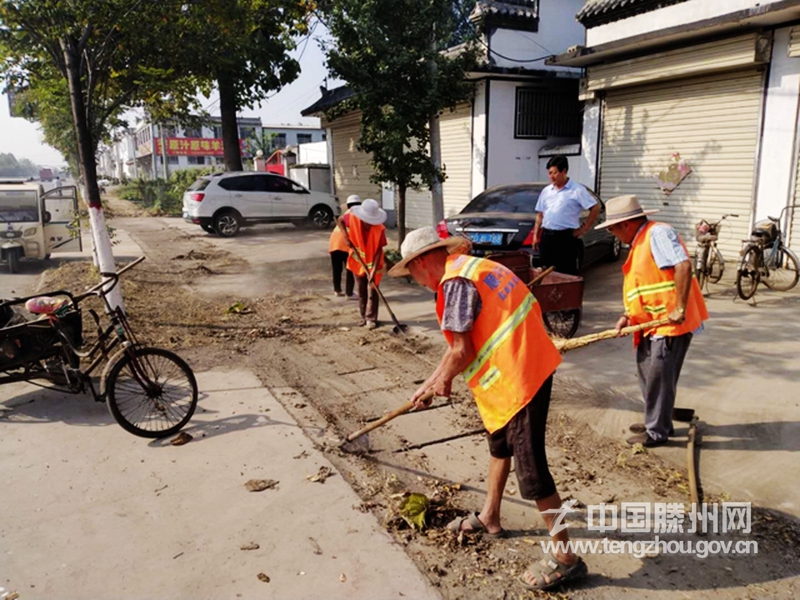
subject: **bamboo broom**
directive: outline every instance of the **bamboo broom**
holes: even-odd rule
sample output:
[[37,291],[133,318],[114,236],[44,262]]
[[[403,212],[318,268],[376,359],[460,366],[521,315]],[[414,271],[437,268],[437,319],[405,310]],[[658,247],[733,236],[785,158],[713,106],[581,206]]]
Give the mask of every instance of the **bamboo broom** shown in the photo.
[[614,329],[609,330],[572,339],[552,338],[557,349],[562,353],[589,345],[595,342],[632,334],[671,323],[667,317],[662,319],[627,327],[622,328],[619,333]]

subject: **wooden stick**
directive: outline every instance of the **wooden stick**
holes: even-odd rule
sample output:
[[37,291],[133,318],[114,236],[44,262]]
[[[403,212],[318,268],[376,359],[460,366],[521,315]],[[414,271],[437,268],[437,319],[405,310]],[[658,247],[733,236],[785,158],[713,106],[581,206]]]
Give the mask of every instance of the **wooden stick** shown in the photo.
[[541,282],[544,278],[554,270],[554,265],[546,269],[539,274],[530,281],[526,286],[530,288],[535,285]]
[[[414,408],[414,401],[408,401],[404,405],[374,422],[348,435],[345,440],[347,442],[351,442],[357,438],[377,428],[399,416],[408,412]],[[428,392],[420,398],[423,401],[434,397],[433,392]]]
[[616,338],[622,336],[628,335],[671,323],[667,317],[662,319],[627,327],[621,329],[619,333],[614,329],[609,330],[572,339],[553,339],[554,343],[560,352],[564,352],[583,347],[595,342],[603,340]]
[[687,466],[690,494],[690,500],[698,506],[700,502],[696,468],[695,451],[695,447],[697,428],[698,417],[694,415],[689,427],[687,449]]

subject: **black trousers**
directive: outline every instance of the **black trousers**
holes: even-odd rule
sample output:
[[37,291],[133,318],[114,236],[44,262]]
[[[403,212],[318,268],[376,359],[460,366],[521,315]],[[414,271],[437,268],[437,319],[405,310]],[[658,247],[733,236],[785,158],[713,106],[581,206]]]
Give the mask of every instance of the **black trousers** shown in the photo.
[[333,280],[333,287],[335,292],[341,292],[341,280],[342,272],[345,271],[346,275],[345,290],[345,294],[349,297],[353,295],[355,286],[355,281],[353,273],[349,270],[345,268],[348,256],[348,252],[336,250],[330,253],[331,257]]
[[556,272],[573,275],[577,275],[577,265],[579,256],[580,240],[573,235],[573,229],[559,230],[543,229],[539,245],[540,259],[544,267],[554,266]]

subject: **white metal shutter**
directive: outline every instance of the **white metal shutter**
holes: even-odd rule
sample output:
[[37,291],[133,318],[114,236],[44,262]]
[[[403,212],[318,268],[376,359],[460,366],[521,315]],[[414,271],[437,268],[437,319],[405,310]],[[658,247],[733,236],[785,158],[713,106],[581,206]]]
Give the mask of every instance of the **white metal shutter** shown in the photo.
[[[444,216],[450,216],[459,212],[471,199],[472,158],[471,113],[471,105],[466,103],[457,106],[455,112],[445,111],[440,117],[440,132],[442,161],[447,177],[443,185]],[[432,194],[427,188],[420,191],[408,190],[406,204],[406,225],[410,229],[434,225],[433,220]]]
[[[800,253],[800,208],[790,208],[787,211],[790,219],[787,233],[789,245],[796,253]],[[798,153],[795,178],[795,187],[793,205],[800,205],[800,155]],[[782,228],[785,223],[781,223]]]
[[736,70],[760,63],[769,62],[770,38],[753,34],[748,34],[743,36],[735,37],[703,44],[687,46],[677,49],[588,68],[586,87],[587,91],[594,91],[670,79],[684,78],[713,72]]
[[472,176],[472,152],[471,105],[467,103],[457,106],[454,112],[447,111],[440,117],[440,128],[442,161],[447,177],[443,184],[444,215],[448,217],[458,213],[472,198],[471,188]]
[[327,124],[330,128],[333,141],[333,156],[331,162],[334,174],[335,192],[342,205],[350,194],[358,194],[362,199],[371,198],[376,199],[380,204],[381,194],[381,185],[370,182],[370,176],[374,173],[369,161],[369,155],[357,150],[357,144],[360,138],[360,111],[354,111]]
[[408,189],[406,192],[406,227],[410,230],[433,225],[433,217],[432,196],[430,190],[424,187],[419,191]]
[[[719,242],[724,256],[735,263],[742,241],[748,234],[753,195],[763,90],[763,75],[758,69],[633,87],[610,91],[606,94],[601,156],[600,193],[605,200],[621,194],[636,194],[644,208],[661,210],[654,218],[673,224],[692,251],[694,234],[694,226],[701,218],[718,219],[723,213],[737,213],[739,218],[726,221]],[[669,196],[658,187],[654,176],[669,166],[673,153],[679,153],[693,170]]]
[[790,38],[789,45],[787,53],[789,57],[796,57],[800,56],[800,27],[793,27],[790,32]]

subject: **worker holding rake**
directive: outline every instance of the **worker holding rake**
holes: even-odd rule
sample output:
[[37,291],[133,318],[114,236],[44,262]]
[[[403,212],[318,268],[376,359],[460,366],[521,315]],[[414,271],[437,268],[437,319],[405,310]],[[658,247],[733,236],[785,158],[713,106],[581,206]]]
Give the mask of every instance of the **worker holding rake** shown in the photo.
[[507,268],[492,261],[463,254],[465,239],[457,237],[442,240],[431,226],[410,232],[401,246],[402,260],[389,271],[390,276],[411,276],[420,284],[436,292],[436,309],[441,329],[448,343],[448,348],[435,371],[417,390],[412,398],[420,409],[430,404],[430,391],[437,396],[450,397],[452,380],[459,374],[463,374],[475,398],[488,437],[490,461],[486,500],[482,512],[452,521],[447,528],[460,534],[479,533],[496,538],[506,536],[500,524],[500,507],[513,456],[521,497],[535,501],[555,542],[560,542],[558,551],[531,565],[520,579],[531,590],[546,590],[586,576],[587,568],[583,560],[570,551],[568,531],[560,526],[561,501],[548,467],[545,449],[545,432],[554,372],[561,361],[561,356],[546,333],[537,301],[522,282]]
[[709,316],[698,282],[693,276],[687,249],[680,237],[670,225],[650,220],[646,217],[658,210],[643,210],[636,196],[626,195],[610,199],[606,204],[607,220],[596,228],[606,228],[623,243],[630,244],[630,253],[622,269],[624,274],[623,297],[625,311],[616,324],[617,332],[625,327],[663,318],[668,319],[666,323],[634,335],[638,376],[645,404],[644,423],[635,423],[629,428],[636,434],[627,440],[629,445],[642,444],[645,448],[667,444],[670,436],[674,434],[672,419],[678,381],[685,357],[694,334],[703,328],[703,323]]

